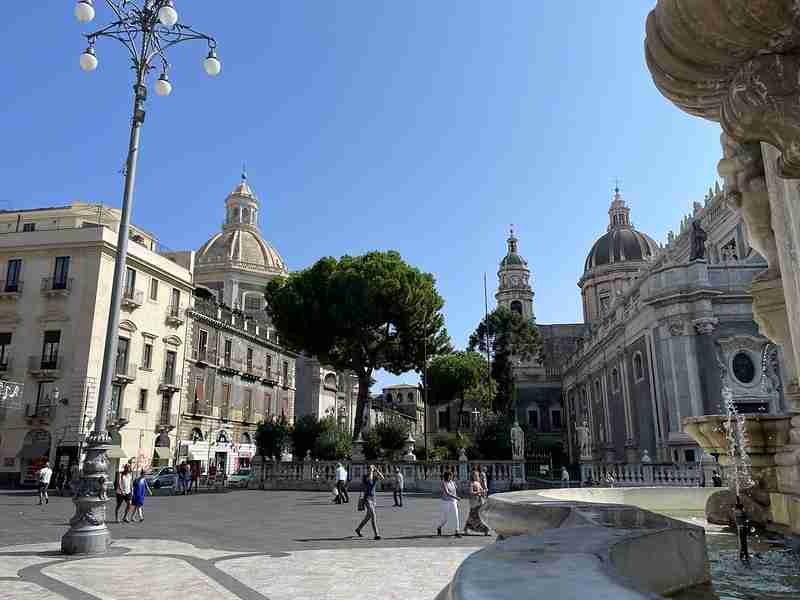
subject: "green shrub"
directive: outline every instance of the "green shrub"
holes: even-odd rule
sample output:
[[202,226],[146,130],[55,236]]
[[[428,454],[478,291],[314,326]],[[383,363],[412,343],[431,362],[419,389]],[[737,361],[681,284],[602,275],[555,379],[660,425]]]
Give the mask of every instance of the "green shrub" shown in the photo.
[[347,433],[334,429],[332,430],[325,430],[317,437],[312,454],[321,460],[341,460],[351,457],[352,443],[351,436]]

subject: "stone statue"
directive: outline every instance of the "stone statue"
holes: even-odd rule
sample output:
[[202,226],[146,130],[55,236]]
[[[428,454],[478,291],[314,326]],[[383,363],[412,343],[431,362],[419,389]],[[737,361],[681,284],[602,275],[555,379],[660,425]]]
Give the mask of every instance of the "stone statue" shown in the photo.
[[516,419],[511,429],[512,459],[516,461],[524,460],[525,450],[524,433]]
[[463,447],[459,449],[459,455],[458,460],[462,462],[467,461],[468,461],[468,459],[465,448]]
[[585,420],[582,426],[578,426],[576,429],[581,458],[587,458],[591,457],[590,436],[588,424]]
[[652,462],[652,460],[647,449],[644,449],[643,452],[642,456],[641,461],[643,464],[648,464]]
[[706,258],[705,257],[706,250],[705,245],[707,237],[706,232],[702,229],[699,218],[692,221],[691,238],[691,247],[689,260],[692,261]]

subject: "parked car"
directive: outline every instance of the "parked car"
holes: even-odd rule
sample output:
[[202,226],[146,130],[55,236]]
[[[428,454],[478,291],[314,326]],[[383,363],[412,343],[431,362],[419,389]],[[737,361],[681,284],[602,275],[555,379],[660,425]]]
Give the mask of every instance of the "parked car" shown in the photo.
[[249,468],[241,468],[227,478],[229,487],[236,487],[247,488],[251,482],[255,482],[256,478],[255,473]]
[[152,468],[145,472],[145,478],[150,486],[152,487],[157,480],[163,475],[175,475],[176,473],[175,468],[170,466],[163,466],[161,467],[156,467]]
[[148,483],[152,489],[162,489],[171,488],[173,492],[175,491],[177,476],[173,469],[172,473],[167,472],[159,475],[154,480],[148,480]]

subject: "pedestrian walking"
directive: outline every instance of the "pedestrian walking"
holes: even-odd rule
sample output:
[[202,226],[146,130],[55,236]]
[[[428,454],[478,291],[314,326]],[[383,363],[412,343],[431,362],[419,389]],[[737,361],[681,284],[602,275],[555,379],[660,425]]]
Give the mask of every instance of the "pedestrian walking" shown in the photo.
[[188,495],[190,492],[190,475],[187,463],[183,462],[179,468],[179,475],[180,485],[183,495]]
[[458,504],[459,498],[457,494],[456,484],[453,480],[453,474],[449,471],[445,471],[441,485],[441,504],[442,516],[437,528],[437,535],[441,536],[443,527],[445,527],[449,521],[453,521],[455,537],[461,537]]
[[117,473],[117,478],[115,483],[116,501],[115,516],[117,524],[120,522],[119,515],[119,511],[123,504],[125,504],[125,509],[123,515],[123,522],[128,522],[128,514],[131,505],[132,483],[132,476],[129,465],[125,464],[122,473]]
[[384,480],[384,476],[375,465],[370,465],[368,473],[363,477],[363,494],[361,501],[367,513],[361,523],[356,527],[355,532],[359,537],[363,537],[361,531],[366,524],[370,521],[374,534],[374,540],[380,540],[380,538],[375,509],[375,488],[378,479]]
[[393,496],[394,500],[394,506],[399,507],[403,507],[403,501],[404,479],[403,475],[399,467],[395,467],[394,481],[395,485],[394,486]]
[[336,485],[337,495],[336,499],[337,503],[349,503],[349,497],[347,489],[347,484],[348,474],[342,463],[337,463],[336,470],[336,478],[337,482]]
[[139,522],[143,522],[143,508],[145,496],[147,494],[152,495],[152,492],[148,484],[144,474],[144,470],[141,470],[139,476],[133,483],[132,496],[132,501],[133,509],[131,517],[131,521],[136,521],[136,517],[138,516]]
[[49,504],[48,490],[53,473],[48,461],[44,465],[39,471],[37,475],[39,495],[39,505],[45,504]]
[[569,487],[570,481],[570,476],[568,471],[565,466],[562,466],[561,471],[561,475],[562,487]]
[[480,479],[480,472],[476,469],[471,473],[470,496],[469,500],[470,504],[470,512],[464,528],[465,535],[470,530],[489,536],[489,528],[482,520],[479,512],[481,507],[486,501],[486,491],[481,484]]
[[190,475],[191,479],[190,486],[190,491],[192,488],[195,492],[199,492],[199,476],[200,478],[199,466],[197,462],[193,462],[190,467]]

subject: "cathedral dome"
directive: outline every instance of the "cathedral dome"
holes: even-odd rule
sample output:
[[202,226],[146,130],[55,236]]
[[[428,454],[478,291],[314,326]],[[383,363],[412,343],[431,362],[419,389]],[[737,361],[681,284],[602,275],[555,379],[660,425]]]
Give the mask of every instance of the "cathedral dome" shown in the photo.
[[615,189],[615,194],[609,210],[609,222],[608,231],[595,242],[590,251],[585,262],[585,271],[589,271],[597,267],[622,263],[628,261],[646,261],[651,259],[658,253],[658,244],[648,235],[638,231],[629,222],[629,211],[621,197],[619,189]]
[[248,184],[244,173],[242,179],[226,200],[226,220],[222,231],[211,237],[197,252],[196,263],[197,267],[218,268],[227,268],[231,267],[272,274],[284,274],[288,272],[285,262],[275,248],[262,237],[258,224],[258,199]]
[[507,241],[508,245],[508,249],[507,253],[500,263],[500,268],[517,266],[522,267],[527,267],[527,262],[518,252],[518,239],[514,236],[513,227],[510,234],[510,236]]

